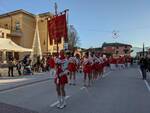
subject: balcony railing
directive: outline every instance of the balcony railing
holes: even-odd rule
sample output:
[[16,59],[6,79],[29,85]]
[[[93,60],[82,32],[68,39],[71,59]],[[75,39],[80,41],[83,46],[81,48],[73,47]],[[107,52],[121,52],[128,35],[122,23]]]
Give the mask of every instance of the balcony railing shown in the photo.
[[8,35],[11,37],[22,37],[23,35],[23,33],[21,29],[16,29],[16,27],[7,26],[1,25],[0,26],[2,28],[7,29],[11,31],[12,32]]
[[11,37],[22,37],[23,35],[22,31],[20,30],[15,30],[13,29],[10,34]]

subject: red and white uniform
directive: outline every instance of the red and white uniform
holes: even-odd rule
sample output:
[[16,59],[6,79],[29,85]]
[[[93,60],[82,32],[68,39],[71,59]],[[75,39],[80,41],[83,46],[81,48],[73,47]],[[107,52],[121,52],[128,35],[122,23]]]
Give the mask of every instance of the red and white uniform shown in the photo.
[[68,70],[71,72],[75,72],[77,69],[77,62],[75,57],[70,57],[68,62],[69,62],[68,66]]
[[119,57],[118,60],[118,64],[119,68],[124,68],[125,66],[125,61],[124,57]]
[[104,62],[102,57],[99,57],[99,62],[100,60],[99,64],[99,68],[102,73],[104,66],[103,64]]
[[83,61],[82,65],[83,63],[83,72],[89,74],[92,72],[92,63],[93,63],[91,58],[84,58]]
[[117,60],[115,58],[111,57],[109,60],[110,68],[113,70],[117,69],[116,68]]
[[94,69],[97,73],[99,70],[99,65],[100,61],[99,58],[98,59],[95,55],[94,60]]
[[59,65],[56,70],[55,83],[60,85],[64,85],[68,83],[67,72],[68,74],[67,66],[68,68],[68,61],[65,57],[61,57],[56,59],[56,63],[60,64]]
[[50,69],[56,68],[55,67],[55,62],[54,58],[50,58],[48,61],[48,63],[50,67]]

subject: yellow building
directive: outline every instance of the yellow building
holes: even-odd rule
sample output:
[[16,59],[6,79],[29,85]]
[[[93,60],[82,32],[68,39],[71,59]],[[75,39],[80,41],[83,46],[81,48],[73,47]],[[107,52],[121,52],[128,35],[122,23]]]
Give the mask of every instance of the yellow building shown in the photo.
[[[7,29],[0,27],[0,38],[9,38],[10,32],[10,31],[11,30]],[[0,61],[1,63],[2,59],[4,59],[5,56],[4,55],[2,51],[0,51]]]
[[[0,27],[10,29],[10,33],[8,36],[9,38],[17,44],[23,47],[28,48],[33,48],[33,44],[36,26],[36,21],[38,18],[38,27],[39,37],[40,41],[39,42],[41,46],[41,50],[42,54],[52,53],[56,52],[56,44],[51,44],[49,43],[49,39],[47,25],[47,19],[52,17],[52,14],[48,12],[49,13],[44,13],[37,15],[35,15],[24,10],[20,9],[21,10],[15,10],[17,11],[10,12],[3,14],[0,15]],[[61,43],[59,43],[59,50],[64,49],[64,44],[63,37]],[[17,58],[20,56],[21,59],[24,54],[20,53],[19,53],[15,53],[15,57]]]
[[10,30],[5,28],[0,27],[0,38],[9,38],[10,32]]

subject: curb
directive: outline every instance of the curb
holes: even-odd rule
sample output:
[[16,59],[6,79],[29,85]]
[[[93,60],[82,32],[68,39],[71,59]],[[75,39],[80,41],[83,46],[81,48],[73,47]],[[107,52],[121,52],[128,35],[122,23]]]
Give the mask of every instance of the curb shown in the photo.
[[0,92],[2,92],[14,89],[21,87],[30,85],[41,82],[47,81],[52,79],[54,78],[46,78],[46,79],[34,81],[33,82],[25,83],[19,85],[13,86],[8,88],[0,89]]

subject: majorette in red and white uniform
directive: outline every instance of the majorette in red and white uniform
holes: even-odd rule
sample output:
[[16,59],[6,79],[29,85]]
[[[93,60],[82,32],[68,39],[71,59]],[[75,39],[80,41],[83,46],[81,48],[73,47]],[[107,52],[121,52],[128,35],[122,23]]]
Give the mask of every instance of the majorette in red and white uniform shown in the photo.
[[64,85],[68,83],[67,72],[68,74],[67,66],[68,68],[68,61],[65,57],[63,53],[61,53],[59,58],[56,58],[56,64],[58,65],[56,69],[55,83],[59,85]]
[[127,57],[127,66],[130,67],[131,61],[131,57]]
[[118,59],[118,64],[119,68],[124,68],[125,66],[125,61],[124,57],[121,57],[121,55]]
[[102,57],[99,57],[99,62],[98,66],[100,74],[102,71],[103,73],[103,61]]
[[112,70],[116,69],[116,65],[117,61],[115,58],[111,57],[110,57],[109,61],[110,67]]
[[100,59],[98,57],[94,56],[93,60],[93,64],[94,66],[93,67],[94,71],[99,72],[99,67]]
[[84,57],[83,61],[82,65],[83,63],[83,72],[86,74],[90,74],[92,71],[92,66],[93,62],[91,58],[87,57],[89,58]]
[[68,61],[69,62],[68,67],[69,72],[76,72],[77,70],[77,61],[76,57],[70,57]]

